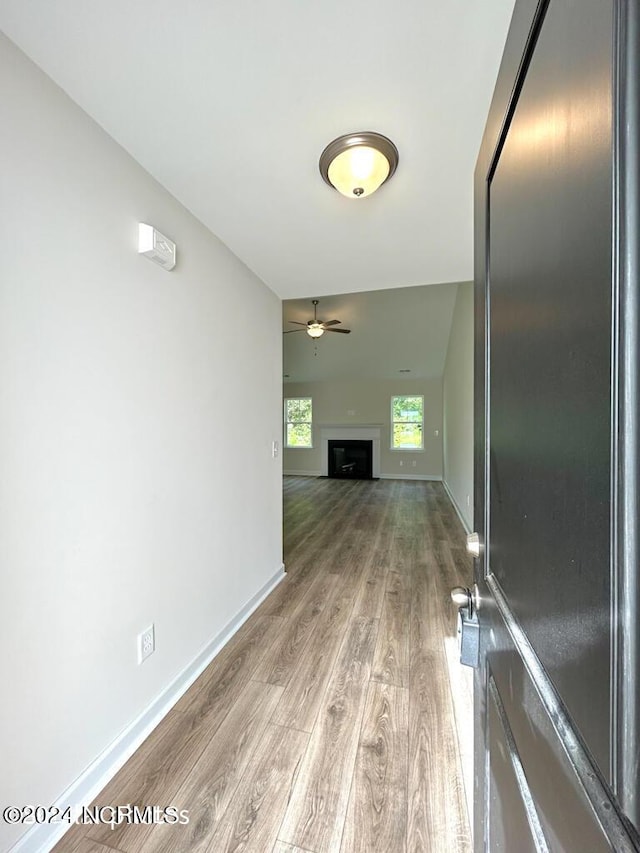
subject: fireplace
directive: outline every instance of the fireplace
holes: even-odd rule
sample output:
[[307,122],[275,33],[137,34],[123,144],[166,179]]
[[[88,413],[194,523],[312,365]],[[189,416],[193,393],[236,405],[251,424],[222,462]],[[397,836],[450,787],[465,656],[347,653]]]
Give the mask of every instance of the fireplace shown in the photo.
[[341,440],[328,440],[328,476],[332,478],[367,479],[373,479],[373,442],[369,440],[345,439]]
[[338,446],[344,446],[346,442],[369,442],[372,447],[371,478],[376,479],[380,477],[380,450],[382,425],[378,424],[320,424],[321,476],[330,476],[329,467],[329,441],[336,442]]

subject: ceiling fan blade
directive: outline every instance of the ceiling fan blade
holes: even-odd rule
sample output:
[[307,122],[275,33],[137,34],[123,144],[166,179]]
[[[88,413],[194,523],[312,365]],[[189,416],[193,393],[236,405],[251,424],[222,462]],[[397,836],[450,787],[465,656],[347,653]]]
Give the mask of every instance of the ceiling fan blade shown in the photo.
[[331,326],[338,324],[339,324],[343,321],[337,320],[329,320],[331,321],[326,321],[322,322],[322,324],[325,328]]
[[326,328],[325,329],[326,332],[332,332],[337,333],[348,334],[352,331],[348,329]]
[[298,321],[288,320],[288,322],[294,324],[306,327],[308,326],[308,323],[302,323]]
[[305,329],[287,330],[282,333],[284,334],[288,334],[297,332],[304,331],[306,330],[306,326]]

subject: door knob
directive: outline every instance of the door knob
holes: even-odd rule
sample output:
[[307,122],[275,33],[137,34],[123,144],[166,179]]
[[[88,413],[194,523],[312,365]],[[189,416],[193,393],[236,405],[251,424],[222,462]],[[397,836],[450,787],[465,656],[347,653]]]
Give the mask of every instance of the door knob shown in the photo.
[[461,587],[454,587],[451,591],[451,598],[454,604],[459,608],[463,608],[470,607],[471,603],[471,594],[469,589]]
[[475,557],[479,557],[480,551],[480,542],[479,533],[474,532],[467,535],[466,542],[466,548],[468,553]]

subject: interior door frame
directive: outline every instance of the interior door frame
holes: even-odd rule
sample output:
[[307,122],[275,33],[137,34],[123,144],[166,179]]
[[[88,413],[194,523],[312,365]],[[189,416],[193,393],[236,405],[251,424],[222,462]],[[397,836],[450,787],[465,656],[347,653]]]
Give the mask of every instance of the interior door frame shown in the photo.
[[[640,146],[640,0],[611,0],[614,38],[614,65],[612,72],[614,115],[613,137],[614,233],[613,263],[614,313],[612,365],[612,452],[611,512],[613,582],[612,619],[616,662],[613,690],[615,754],[613,764],[613,791],[602,781],[577,737],[572,737],[573,726],[542,667],[536,674],[545,703],[565,731],[572,762],[597,817],[620,850],[640,850],[638,835],[629,822],[640,828],[640,781],[638,777],[640,685],[640,578],[637,565],[640,557],[639,517],[640,447],[638,416],[640,409],[640,385],[638,362],[640,355]],[[509,609],[500,610],[500,591],[486,578],[484,552],[489,526],[489,431],[488,190],[490,177],[502,145],[539,28],[551,0],[517,0],[476,167],[474,180],[475,378],[474,528],[480,536],[481,550],[475,562],[475,581],[481,597],[486,593],[505,620],[509,631],[518,633],[518,624],[509,624]],[[486,735],[484,720],[487,683],[483,659],[474,676],[474,840],[477,853],[486,849]],[[535,669],[537,658],[522,634],[517,647],[524,657],[530,652],[528,665]]]

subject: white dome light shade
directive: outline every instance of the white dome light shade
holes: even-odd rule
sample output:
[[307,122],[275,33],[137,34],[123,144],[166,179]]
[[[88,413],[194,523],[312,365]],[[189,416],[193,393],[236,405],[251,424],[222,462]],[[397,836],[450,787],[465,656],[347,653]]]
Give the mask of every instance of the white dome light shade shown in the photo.
[[323,327],[320,323],[315,322],[308,324],[307,330],[307,334],[313,338],[318,338],[323,335],[325,331]]
[[378,151],[372,148],[363,146],[348,149],[340,154],[333,160],[328,169],[329,182],[341,193],[350,198],[363,198],[376,191],[388,177],[390,166],[386,158]]
[[398,153],[394,144],[384,136],[373,132],[364,132],[345,135],[335,140],[326,147],[320,159],[320,171],[324,180],[348,198],[363,198],[373,193],[394,173],[398,163]]

